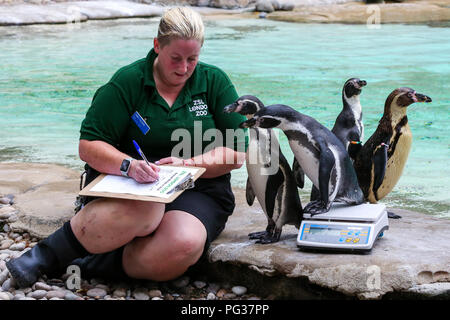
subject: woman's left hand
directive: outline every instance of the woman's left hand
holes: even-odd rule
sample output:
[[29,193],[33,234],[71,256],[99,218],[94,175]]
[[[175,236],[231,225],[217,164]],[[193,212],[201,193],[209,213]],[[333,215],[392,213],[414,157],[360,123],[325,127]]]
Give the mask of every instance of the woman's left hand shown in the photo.
[[164,165],[166,164],[183,166],[187,166],[191,165],[192,166],[194,165],[192,159],[188,159],[186,160],[176,157],[165,157],[167,158],[163,158],[158,161],[155,162],[156,165]]

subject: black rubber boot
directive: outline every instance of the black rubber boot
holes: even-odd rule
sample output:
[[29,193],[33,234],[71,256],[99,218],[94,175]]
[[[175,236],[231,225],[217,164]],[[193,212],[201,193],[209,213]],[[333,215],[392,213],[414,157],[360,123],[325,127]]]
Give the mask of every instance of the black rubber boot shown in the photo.
[[126,279],[127,276],[123,269],[122,262],[122,258],[124,246],[110,252],[99,254],[92,254],[87,256],[83,258],[79,258],[71,262],[71,265],[76,265],[80,267],[81,274],[81,278],[85,280],[89,280],[93,278],[110,279]]
[[40,242],[30,250],[26,252],[16,259],[12,259],[6,262],[6,266],[19,287],[29,287],[37,281],[40,276],[44,274],[51,277],[63,273],[70,262],[79,257],[83,257],[89,254],[79,242],[74,235],[69,222],[66,222],[63,226],[48,237]]

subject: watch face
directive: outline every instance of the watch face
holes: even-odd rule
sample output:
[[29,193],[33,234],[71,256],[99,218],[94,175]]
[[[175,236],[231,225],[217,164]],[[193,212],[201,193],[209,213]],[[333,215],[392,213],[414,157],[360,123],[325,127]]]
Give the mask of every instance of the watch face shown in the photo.
[[130,163],[130,161],[126,159],[124,160],[123,161],[121,165],[120,170],[121,171],[126,173],[128,170]]

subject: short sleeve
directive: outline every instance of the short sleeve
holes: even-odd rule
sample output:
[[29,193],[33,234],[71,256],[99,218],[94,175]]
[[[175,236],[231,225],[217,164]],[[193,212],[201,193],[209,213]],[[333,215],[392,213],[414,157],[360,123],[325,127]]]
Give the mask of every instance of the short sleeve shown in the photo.
[[214,98],[214,116],[216,127],[221,132],[224,138],[224,146],[239,152],[246,152],[248,145],[247,129],[239,128],[239,124],[246,120],[244,116],[237,113],[224,113],[223,111],[224,107],[235,102],[239,97],[235,88],[231,81],[226,74],[222,72],[220,77],[216,77],[216,80],[214,84],[216,94]]
[[85,118],[82,123],[80,131],[80,139],[93,140],[102,140],[116,147],[125,133],[129,124],[129,120],[131,115],[131,110],[119,87],[116,86],[112,83],[108,83],[98,89],[94,95],[91,106],[88,110]]

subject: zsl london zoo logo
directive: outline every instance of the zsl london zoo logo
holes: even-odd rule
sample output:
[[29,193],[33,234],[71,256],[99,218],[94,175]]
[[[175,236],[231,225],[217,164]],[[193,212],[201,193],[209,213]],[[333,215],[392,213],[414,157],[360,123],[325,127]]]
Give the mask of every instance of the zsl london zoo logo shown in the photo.
[[189,110],[191,113],[195,112],[195,115],[196,117],[205,116],[208,114],[208,107],[206,103],[201,99],[197,99],[193,101],[193,106],[189,108]]

